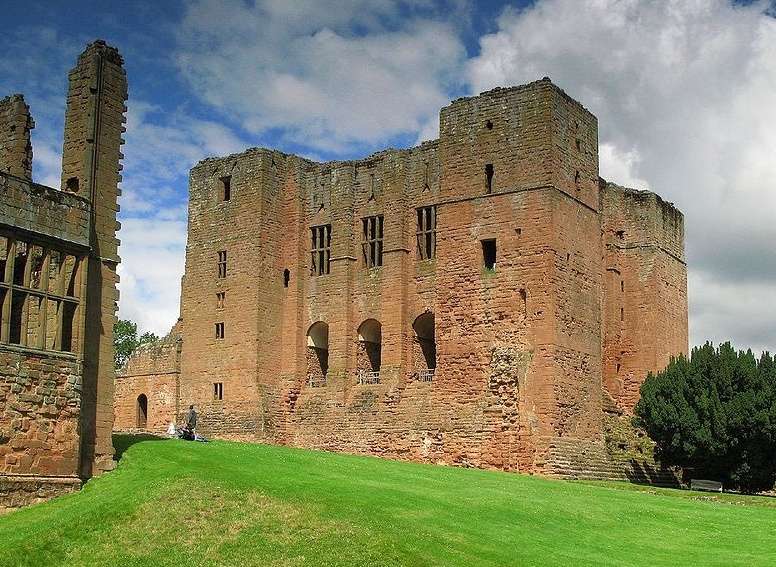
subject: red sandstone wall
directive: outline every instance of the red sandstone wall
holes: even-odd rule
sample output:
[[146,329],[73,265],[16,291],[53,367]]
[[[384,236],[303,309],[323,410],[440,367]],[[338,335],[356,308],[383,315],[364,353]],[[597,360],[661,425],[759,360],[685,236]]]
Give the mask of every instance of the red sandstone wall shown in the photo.
[[11,347],[0,347],[0,455],[0,473],[51,475],[55,476],[78,475],[80,436],[79,418],[82,386],[81,365],[74,354],[35,353]]
[[[159,341],[139,347],[117,374],[115,385],[114,408],[114,430],[142,429],[159,433],[166,432],[169,422],[178,423],[180,411],[179,404],[179,385],[182,324],[178,323],[167,336]],[[142,394],[147,399],[145,425],[143,422],[139,405],[139,399]]]
[[661,371],[668,363],[671,356],[688,352],[687,295],[687,275],[684,251],[683,217],[680,212],[653,193],[623,188],[603,181],[601,189],[603,209],[603,234],[605,250],[604,341],[603,380],[605,388],[620,409],[630,413],[638,400],[640,387],[649,371]]

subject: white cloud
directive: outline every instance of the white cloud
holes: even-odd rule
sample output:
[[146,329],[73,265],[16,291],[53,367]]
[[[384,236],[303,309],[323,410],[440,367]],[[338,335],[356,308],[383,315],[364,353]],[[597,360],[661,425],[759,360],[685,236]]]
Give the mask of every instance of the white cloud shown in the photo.
[[457,81],[465,51],[452,25],[416,14],[417,5],[386,0],[354,0],[338,3],[258,1],[254,5],[230,4],[226,10],[222,2],[204,0],[190,4],[179,33],[178,62],[194,91],[205,101],[255,135],[274,128],[281,129],[286,140],[331,152],[347,152],[360,143],[376,144],[400,134],[416,134],[448,101],[448,88]]
[[678,205],[685,215],[690,276],[691,343],[727,337],[743,346],[751,344],[776,348],[776,325],[757,325],[776,291],[776,254],[771,243],[776,242],[776,160],[773,153],[776,146],[776,20],[763,13],[768,4],[734,5],[724,0],[698,0],[641,2],[636,0],[542,0],[526,10],[506,10],[498,22],[498,31],[481,39],[481,54],[468,63],[468,76],[475,92],[498,85],[517,84],[548,76],[599,117],[602,176],[616,182],[647,186]]

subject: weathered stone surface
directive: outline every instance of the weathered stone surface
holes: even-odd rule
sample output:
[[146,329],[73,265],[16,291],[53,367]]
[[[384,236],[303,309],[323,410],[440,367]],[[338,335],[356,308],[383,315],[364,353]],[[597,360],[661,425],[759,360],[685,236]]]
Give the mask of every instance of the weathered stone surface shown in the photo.
[[[440,139],[408,150],[388,150],[358,161],[318,163],[264,148],[201,162],[191,171],[188,243],[181,306],[183,324],[178,406],[198,405],[201,431],[208,435],[479,467],[562,474],[565,455],[604,453],[602,413],[617,405],[629,411],[643,371],[657,369],[671,355],[687,351],[686,282],[681,214],[654,195],[617,188],[598,179],[597,119],[552,83],[545,80],[454,101],[440,112]],[[154,385],[142,376],[149,357],[145,351],[128,365],[124,399],[116,399],[117,417],[130,422],[139,391],[152,400]],[[634,304],[657,314],[649,327],[640,328],[638,308],[623,310],[623,329],[640,329],[625,336],[619,329],[621,292],[608,275],[613,267],[625,275]],[[623,388],[609,368],[627,340],[633,356]],[[433,255],[428,254],[419,209],[434,206]],[[384,234],[379,245],[364,237],[364,229]],[[621,230],[633,248],[611,243]],[[223,399],[216,399],[214,384],[223,384]],[[370,267],[370,260],[381,257],[382,266]],[[320,246],[331,235],[330,247]]]
[[99,40],[87,46],[70,75],[65,125],[62,190],[31,183],[31,149],[27,148],[32,120],[21,96],[0,100],[0,361],[0,509],[15,507],[78,488],[81,480],[114,467],[111,435],[113,423],[113,354],[112,335],[117,298],[117,263],[116,214],[126,91],[126,79],[118,51]]

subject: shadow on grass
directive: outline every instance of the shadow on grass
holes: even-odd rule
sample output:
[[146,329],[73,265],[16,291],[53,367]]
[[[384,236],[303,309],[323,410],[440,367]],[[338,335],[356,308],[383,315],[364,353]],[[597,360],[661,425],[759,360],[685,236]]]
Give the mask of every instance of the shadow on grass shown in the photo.
[[119,461],[126,450],[136,443],[147,441],[162,441],[168,438],[148,433],[139,433],[135,434],[127,433],[115,433],[112,435],[113,445],[115,450],[114,457],[114,461]]

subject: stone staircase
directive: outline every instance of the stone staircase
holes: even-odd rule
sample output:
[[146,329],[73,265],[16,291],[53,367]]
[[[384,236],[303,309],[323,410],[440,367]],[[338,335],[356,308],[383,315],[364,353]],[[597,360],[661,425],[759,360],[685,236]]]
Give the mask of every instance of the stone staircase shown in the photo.
[[548,449],[544,463],[544,471],[547,475],[565,479],[626,481],[642,484],[677,487],[680,482],[674,470],[662,467],[654,461],[646,459],[642,460],[631,459],[621,460],[614,458],[607,453],[604,443],[571,438],[549,438]]

